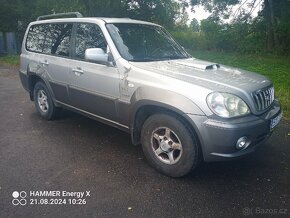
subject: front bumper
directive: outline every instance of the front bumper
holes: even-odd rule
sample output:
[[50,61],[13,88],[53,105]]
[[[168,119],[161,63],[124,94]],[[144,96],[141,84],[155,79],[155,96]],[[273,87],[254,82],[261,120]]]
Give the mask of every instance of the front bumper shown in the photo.
[[[264,142],[269,138],[273,131],[270,127],[272,119],[281,115],[282,111],[279,102],[275,100],[271,108],[265,113],[259,116],[253,115],[241,118],[225,120],[221,121],[212,119],[207,117],[198,117],[194,115],[188,115],[195,125],[202,149],[204,160],[207,162],[225,160],[227,160],[240,157],[253,152],[258,146]],[[236,145],[237,141],[242,137],[246,137],[251,141],[248,147],[242,150],[237,150]]]

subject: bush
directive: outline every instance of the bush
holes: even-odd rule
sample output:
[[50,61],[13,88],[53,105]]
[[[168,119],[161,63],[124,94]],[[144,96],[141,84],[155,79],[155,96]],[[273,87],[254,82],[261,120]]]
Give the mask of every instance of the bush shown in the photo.
[[194,50],[199,50],[203,48],[203,36],[200,35],[202,34],[198,32],[188,31],[184,31],[180,32],[171,32],[171,33],[173,36],[181,45],[187,49]]

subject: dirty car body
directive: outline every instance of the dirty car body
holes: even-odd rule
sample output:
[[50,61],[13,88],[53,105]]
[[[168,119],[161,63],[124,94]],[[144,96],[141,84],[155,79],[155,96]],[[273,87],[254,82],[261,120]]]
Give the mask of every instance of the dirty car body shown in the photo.
[[[153,166],[161,172],[173,177],[184,176],[200,162],[192,159],[202,159],[206,161],[215,161],[232,159],[252,152],[269,137],[282,116],[281,106],[275,96],[272,82],[262,75],[193,58],[160,26],[152,23],[128,19],[100,18],[66,18],[32,22],[27,29],[23,43],[21,57],[20,77],[24,87],[30,94],[31,99],[35,101],[39,112],[44,118],[51,119],[51,109],[63,107],[77,112],[130,133],[134,144],[142,144],[145,155]],[[189,135],[178,134],[180,124]],[[192,166],[181,167],[190,162]],[[34,88],[39,81],[41,84]],[[187,142],[189,136],[192,140]]]

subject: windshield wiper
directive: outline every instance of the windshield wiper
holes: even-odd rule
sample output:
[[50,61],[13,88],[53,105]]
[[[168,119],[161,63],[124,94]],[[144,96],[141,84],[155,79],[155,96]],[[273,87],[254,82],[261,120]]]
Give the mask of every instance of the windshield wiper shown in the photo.
[[162,57],[163,60],[169,60],[182,59],[186,59],[189,57],[185,56],[165,56],[167,57]]
[[160,61],[160,59],[146,58],[133,58],[135,59],[131,59],[128,61],[137,62],[147,62],[156,61]]
[[184,56],[163,56],[165,57],[157,58],[151,58],[147,57],[143,58],[137,58],[131,59],[128,61],[137,62],[146,62],[161,61],[171,60],[180,59],[186,59],[190,57]]

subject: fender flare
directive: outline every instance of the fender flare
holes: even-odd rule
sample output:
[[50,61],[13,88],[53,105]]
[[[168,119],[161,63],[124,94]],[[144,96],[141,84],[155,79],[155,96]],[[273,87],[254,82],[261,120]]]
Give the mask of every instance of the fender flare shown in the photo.
[[31,86],[31,77],[34,76],[38,77],[46,86],[52,98],[53,103],[57,106],[57,105],[54,93],[49,83],[46,78],[48,78],[47,71],[46,73],[43,69],[42,71],[39,69],[42,69],[36,66],[32,66],[28,65],[27,70],[27,74],[29,89],[30,97],[32,101],[33,99],[33,91],[34,91]]
[[[206,116],[203,112],[196,104],[186,97],[180,94],[170,91],[162,89],[149,87],[139,87],[135,92],[131,98],[131,109],[129,110],[130,130],[133,144],[139,144],[138,140],[139,134],[140,129],[136,129],[136,123],[138,112],[142,107],[147,106],[152,106],[157,108],[161,108],[173,112],[187,120],[187,114],[192,114],[200,116]],[[197,132],[197,127],[191,122],[187,123]]]
[[191,114],[203,116],[205,115],[203,111],[192,101],[188,98],[180,94],[170,91],[162,89],[149,87],[139,87],[134,93],[131,98],[130,103],[132,107],[130,111],[131,116],[130,117],[130,121],[131,125],[134,121],[134,118],[137,112],[141,107],[146,106],[156,106],[171,110],[181,115],[186,114]]

